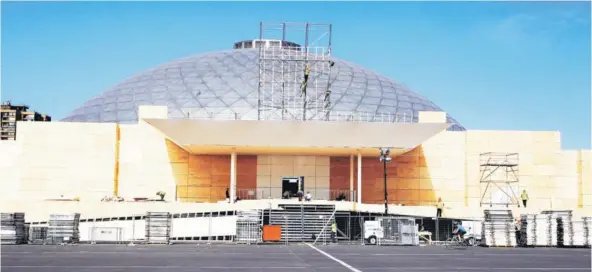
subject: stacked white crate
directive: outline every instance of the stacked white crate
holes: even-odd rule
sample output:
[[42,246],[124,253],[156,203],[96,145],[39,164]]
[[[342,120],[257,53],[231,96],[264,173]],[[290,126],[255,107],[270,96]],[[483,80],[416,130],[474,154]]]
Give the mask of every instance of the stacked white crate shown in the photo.
[[80,239],[79,234],[80,213],[66,213],[64,214],[51,214],[48,224],[47,237],[51,243],[78,243]]
[[13,214],[9,213],[1,213],[0,218],[0,234],[1,244],[16,244],[16,229],[13,218]]
[[584,234],[585,246],[592,246],[592,217],[582,217],[584,228]]
[[587,246],[587,235],[586,230],[585,221],[581,220],[573,220],[572,218],[571,223],[571,231],[572,233],[571,242],[570,246],[574,246],[579,247]]
[[170,240],[171,218],[170,213],[166,212],[147,212],[145,219],[145,234],[146,242],[152,244],[168,244]]
[[557,215],[551,214],[526,214],[521,216],[521,228],[522,246],[557,246]]
[[542,214],[547,214],[551,216],[551,220],[556,222],[556,231],[552,233],[556,234],[552,239],[556,241],[555,245],[560,246],[573,246],[573,238],[574,234],[572,220],[572,210],[566,210],[564,211],[543,211]]
[[485,210],[484,212],[485,218],[482,229],[482,245],[493,247],[516,247],[516,242],[515,227],[511,210]]
[[0,213],[0,238],[1,244],[20,244],[24,243],[26,239],[25,230],[24,213]]

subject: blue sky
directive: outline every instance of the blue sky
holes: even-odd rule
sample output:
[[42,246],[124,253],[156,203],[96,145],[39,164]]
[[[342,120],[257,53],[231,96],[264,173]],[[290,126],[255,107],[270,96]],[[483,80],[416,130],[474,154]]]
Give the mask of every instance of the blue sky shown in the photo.
[[337,2],[296,2],[290,3],[248,2],[102,2],[2,2],[2,61],[2,99],[31,105],[35,110],[47,113],[59,119],[94,95],[141,71],[180,57],[231,48],[233,41],[257,37],[259,21],[329,22],[333,24],[333,54],[337,57],[360,64],[396,80],[428,98],[448,112],[469,129],[514,130],[548,130],[561,132],[563,149],[590,148],[591,137],[590,88],[590,2],[584,2],[438,2],[379,2],[373,3]]

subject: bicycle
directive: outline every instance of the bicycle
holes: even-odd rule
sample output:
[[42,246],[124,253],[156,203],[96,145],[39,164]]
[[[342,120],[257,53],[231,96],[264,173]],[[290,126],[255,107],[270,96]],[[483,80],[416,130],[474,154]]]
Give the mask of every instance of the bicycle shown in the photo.
[[449,238],[445,241],[445,247],[448,249],[465,249],[469,247],[469,244],[467,240],[463,239],[461,239],[460,235],[454,235],[453,237]]

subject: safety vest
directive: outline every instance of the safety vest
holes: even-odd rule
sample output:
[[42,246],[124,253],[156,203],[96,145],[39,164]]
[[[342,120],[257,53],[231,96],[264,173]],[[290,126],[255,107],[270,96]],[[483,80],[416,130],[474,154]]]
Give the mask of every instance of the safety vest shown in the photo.
[[438,202],[437,204],[437,208],[440,209],[442,209],[444,205],[444,203],[442,202]]
[[337,232],[337,227],[335,223],[333,223],[332,226],[332,232]]
[[304,75],[309,75],[310,73],[310,67],[307,65],[306,65],[304,73],[306,74]]
[[526,192],[522,192],[521,197],[522,200],[528,200],[528,194]]

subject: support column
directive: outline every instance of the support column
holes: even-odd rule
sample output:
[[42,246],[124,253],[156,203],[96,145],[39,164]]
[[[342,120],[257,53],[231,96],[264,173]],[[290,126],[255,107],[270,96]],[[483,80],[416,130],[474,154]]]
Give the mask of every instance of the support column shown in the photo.
[[353,202],[355,198],[354,183],[354,161],[354,156],[352,153],[350,156],[350,186],[349,184],[350,196],[349,201],[351,201]]
[[236,152],[232,152],[231,155],[230,179],[230,201],[233,202],[236,198],[236,193],[237,173],[236,169],[237,167],[237,156]]
[[361,153],[358,153],[357,155],[358,159],[357,172],[357,186],[358,184],[357,191],[357,203],[360,204],[362,203],[362,158]]

